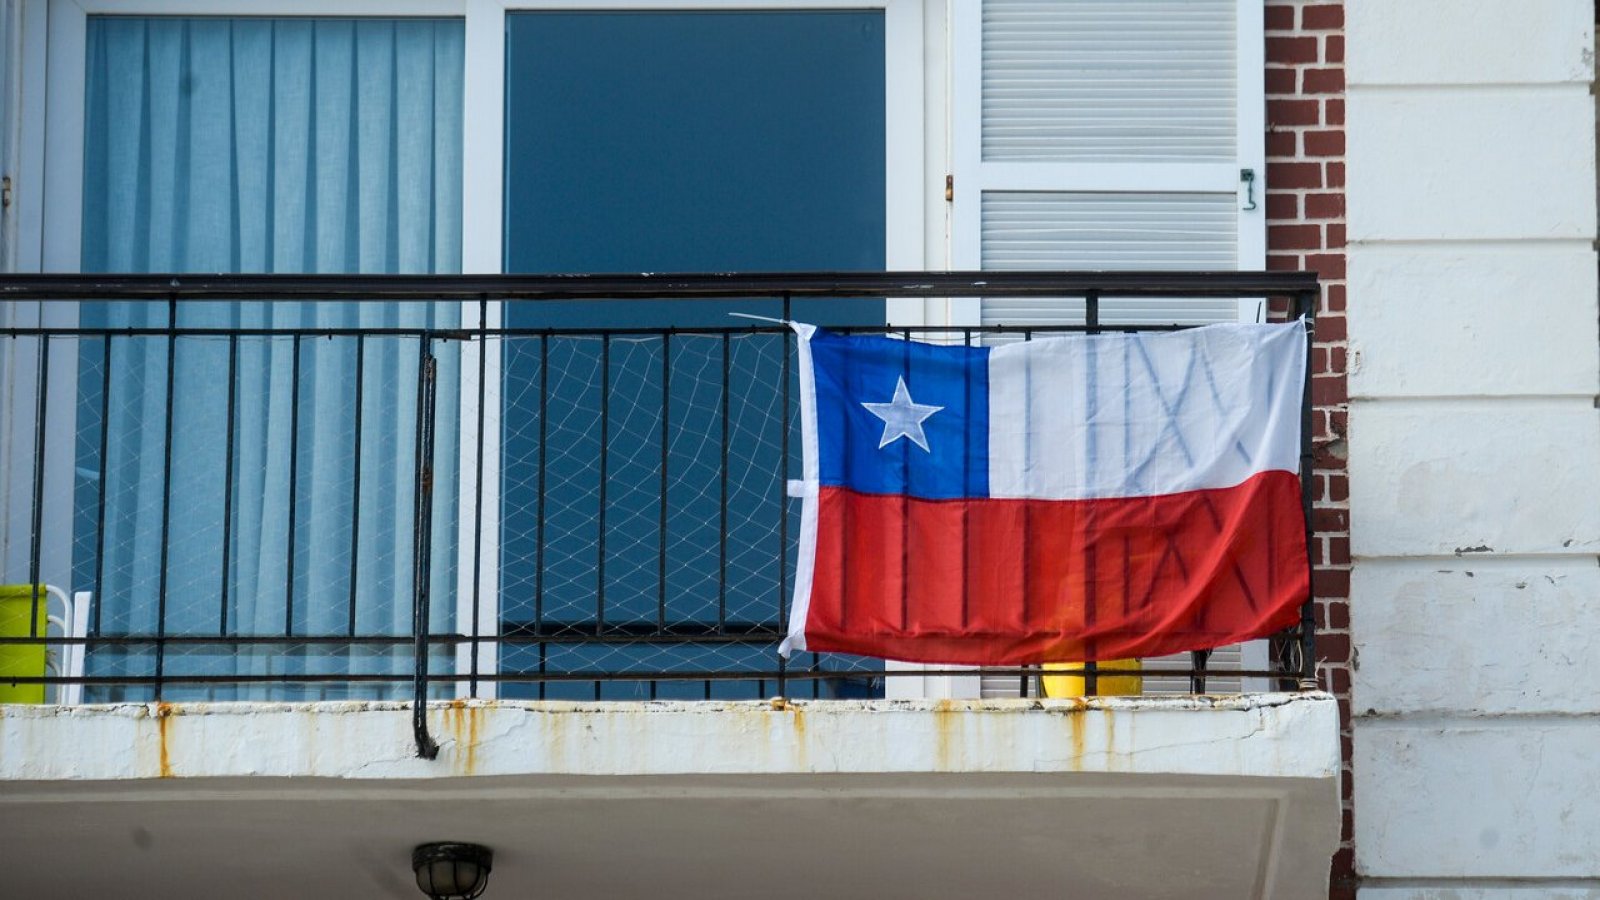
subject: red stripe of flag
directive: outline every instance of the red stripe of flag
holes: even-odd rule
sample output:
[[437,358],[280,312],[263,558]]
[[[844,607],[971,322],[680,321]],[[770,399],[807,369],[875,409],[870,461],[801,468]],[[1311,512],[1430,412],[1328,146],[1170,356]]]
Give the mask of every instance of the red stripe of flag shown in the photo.
[[1077,500],[964,499],[934,500],[867,494],[832,486],[821,487],[815,572],[805,630],[807,650],[843,652],[925,663],[1007,665],[1146,657],[1226,645],[1268,635],[1295,624],[1310,587],[1298,476],[1289,471],[1260,472],[1236,487],[1141,497]]

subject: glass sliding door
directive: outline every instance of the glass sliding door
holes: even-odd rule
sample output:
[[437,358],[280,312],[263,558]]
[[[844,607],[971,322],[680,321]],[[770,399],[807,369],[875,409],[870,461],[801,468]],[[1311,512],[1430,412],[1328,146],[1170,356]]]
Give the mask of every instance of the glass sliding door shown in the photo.
[[[95,636],[331,637],[349,633],[404,636],[410,629],[412,448],[419,345],[417,338],[113,337],[84,342],[79,357],[73,584],[93,592]],[[461,270],[463,26],[456,20],[93,17],[88,20],[81,259],[83,271],[448,273]],[[454,304],[304,304],[288,302],[128,303],[84,303],[82,325],[118,329],[168,326],[264,329],[454,326]],[[121,676],[409,672],[410,650],[291,644],[256,647],[197,644],[167,650],[165,660],[141,645],[90,647],[86,674]],[[455,429],[439,429],[433,592],[444,598],[455,590]],[[268,699],[351,696],[357,689],[275,686],[168,690],[166,698]],[[441,347],[438,417],[456,418],[456,356]],[[98,699],[144,699],[149,689],[102,689]],[[434,631],[450,631],[451,604],[439,603]]]
[[[883,11],[511,13],[506,32],[505,271],[526,273],[883,270],[885,262],[885,44]],[[501,623],[507,633],[627,635],[774,627],[790,588],[786,558],[798,531],[782,500],[784,471],[799,472],[797,438],[786,469],[783,336],[663,333],[662,329],[746,326],[730,310],[779,317],[781,301],[615,302],[508,304],[504,322],[516,328],[638,328],[658,331],[603,337],[510,338],[502,348]],[[771,668],[773,647],[734,644],[693,650],[669,644],[555,643],[505,645],[502,670]],[[883,324],[882,301],[795,301],[792,316],[822,325]],[[757,684],[662,683],[659,696],[750,696]],[[503,687],[506,695],[591,697],[602,689],[587,683]],[[625,682],[604,687],[605,697],[637,697],[646,687]]]

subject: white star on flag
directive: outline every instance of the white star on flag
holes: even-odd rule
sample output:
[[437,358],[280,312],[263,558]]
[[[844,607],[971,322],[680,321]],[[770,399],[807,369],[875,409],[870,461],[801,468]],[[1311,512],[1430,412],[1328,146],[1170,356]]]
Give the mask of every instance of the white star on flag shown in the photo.
[[872,403],[862,402],[862,406],[885,423],[879,446],[882,449],[902,437],[906,437],[926,452],[931,452],[922,424],[925,420],[945,407],[913,403],[903,376],[898,379],[892,402],[886,403]]

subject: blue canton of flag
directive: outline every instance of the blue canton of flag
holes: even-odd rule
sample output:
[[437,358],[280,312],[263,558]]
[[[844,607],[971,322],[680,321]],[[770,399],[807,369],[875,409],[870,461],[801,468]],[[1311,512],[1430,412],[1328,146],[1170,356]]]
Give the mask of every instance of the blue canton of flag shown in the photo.
[[842,336],[818,329],[810,341],[816,387],[821,484],[845,487],[868,494],[903,494],[930,500],[988,495],[988,348],[940,345],[872,336]]

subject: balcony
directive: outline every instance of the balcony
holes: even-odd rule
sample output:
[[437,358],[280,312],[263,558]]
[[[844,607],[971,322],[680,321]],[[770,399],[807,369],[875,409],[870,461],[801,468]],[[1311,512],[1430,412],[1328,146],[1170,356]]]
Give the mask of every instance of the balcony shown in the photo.
[[[309,870],[288,892],[358,896],[387,890],[387,850],[439,838],[479,840],[500,849],[493,895],[656,896],[667,877],[697,896],[853,894],[909,883],[920,895],[1039,894],[1073,882],[1140,896],[1319,896],[1338,831],[1338,712],[1315,688],[1311,600],[1296,628],[1247,649],[1149,660],[1141,681],[1106,675],[1096,666],[974,670],[902,665],[837,654],[778,655],[795,576],[799,508],[788,487],[801,462],[790,316],[847,330],[974,345],[1074,332],[1188,327],[1193,306],[1278,297],[1268,308],[1309,313],[1317,282],[1299,273],[897,273],[891,274],[564,277],[6,276],[0,283],[12,319],[5,333],[6,573],[0,677],[10,706],[0,707],[0,778],[8,783],[1,837],[50,871],[87,857],[82,893],[151,883],[151,897],[188,894],[126,873],[181,865],[182,854],[243,860],[245,896],[285,892],[273,871]],[[1082,319],[1049,326],[882,326],[885,303],[976,296],[1063,297]],[[1118,317],[1128,298],[1165,300],[1173,321],[1152,327]],[[648,877],[602,865],[597,837],[648,858]],[[287,816],[302,824],[268,847],[249,842]],[[708,878],[705,847],[730,860]],[[795,873],[808,856],[827,872]]]

